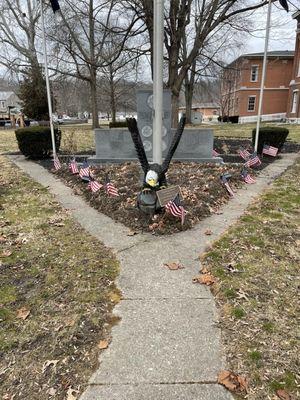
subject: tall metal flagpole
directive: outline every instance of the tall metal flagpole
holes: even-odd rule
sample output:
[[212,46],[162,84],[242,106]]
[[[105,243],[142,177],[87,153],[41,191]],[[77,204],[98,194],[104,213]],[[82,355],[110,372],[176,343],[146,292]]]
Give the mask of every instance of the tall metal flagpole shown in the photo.
[[158,164],[162,164],[162,140],[163,118],[163,45],[164,23],[164,0],[154,0],[154,17],[153,21],[154,27],[154,36],[153,45],[154,55],[153,59],[154,63],[153,70],[153,101],[154,109],[153,132],[153,161]]
[[57,155],[56,150],[55,139],[53,122],[52,109],[51,96],[49,78],[48,63],[47,52],[46,39],[45,30],[44,17],[43,4],[43,0],[40,0],[41,8],[41,15],[42,29],[43,47],[44,59],[45,81],[46,79],[47,96],[48,106],[49,116],[51,135],[53,154],[53,158],[56,158]]
[[261,119],[262,109],[263,99],[265,80],[266,73],[267,59],[267,55],[269,40],[270,28],[271,16],[272,4],[272,0],[269,0],[268,7],[267,15],[266,30],[265,43],[264,54],[263,63],[262,74],[259,101],[257,119],[256,133],[255,140],[254,151],[257,152],[258,145],[259,133]]

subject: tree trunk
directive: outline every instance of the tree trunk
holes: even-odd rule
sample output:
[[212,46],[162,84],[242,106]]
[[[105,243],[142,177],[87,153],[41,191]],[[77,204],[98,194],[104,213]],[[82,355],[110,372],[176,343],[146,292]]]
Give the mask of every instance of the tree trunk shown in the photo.
[[171,102],[172,108],[172,118],[171,125],[172,123],[172,128],[177,128],[178,124],[178,116],[179,100],[179,96],[173,93],[172,94]]
[[186,124],[192,124],[192,104],[193,92],[189,83],[185,83],[185,100],[186,110],[185,114],[186,118]]
[[195,77],[196,65],[196,59],[193,63],[190,73],[189,75],[188,72],[185,78],[185,93],[186,113],[186,123],[191,125],[192,121],[192,107],[194,88]]
[[110,105],[111,111],[112,123],[115,123],[116,121],[116,102],[115,89],[115,85],[113,73],[113,68],[111,64],[109,67],[110,74],[109,78],[110,96]]
[[97,73],[96,68],[92,67],[91,65],[90,72],[91,72],[90,77],[90,88],[91,98],[92,118],[92,125],[93,129],[98,128],[99,128],[98,106],[97,91],[97,81],[96,83],[97,77]]

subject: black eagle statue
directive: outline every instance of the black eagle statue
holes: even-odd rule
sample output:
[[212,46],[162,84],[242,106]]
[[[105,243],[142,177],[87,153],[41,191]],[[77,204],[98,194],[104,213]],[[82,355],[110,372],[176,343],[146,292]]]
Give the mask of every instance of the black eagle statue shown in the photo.
[[138,196],[138,206],[143,212],[153,214],[160,209],[157,200],[156,191],[164,188],[167,186],[166,173],[169,167],[170,163],[180,141],[185,125],[185,117],[181,117],[177,130],[174,136],[167,154],[162,164],[162,165],[155,163],[150,164],[147,159],[142,140],[138,128],[136,118],[128,118],[127,121],[128,126],[136,151],[139,160],[144,173],[142,192]]

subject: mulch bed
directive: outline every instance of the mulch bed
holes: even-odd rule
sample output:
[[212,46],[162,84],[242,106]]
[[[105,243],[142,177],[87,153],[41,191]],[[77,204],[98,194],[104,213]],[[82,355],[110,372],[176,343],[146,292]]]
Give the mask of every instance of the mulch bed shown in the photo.
[[[217,212],[220,207],[229,200],[230,196],[220,182],[220,175],[225,172],[231,173],[230,184],[234,191],[244,185],[240,177],[241,165],[233,164],[204,164],[181,162],[173,162],[168,173],[168,185],[180,185],[184,201],[183,205],[188,212],[183,226],[178,218],[173,217],[163,212],[152,219],[138,210],[136,206],[136,197],[141,188],[141,171],[138,163],[129,162],[121,164],[107,164],[93,167],[93,174],[100,183],[104,183],[106,174],[109,173],[112,182],[118,189],[120,197],[108,197],[103,189],[93,195],[77,175],[72,175],[65,164],[61,170],[53,172],[74,190],[75,194],[84,196],[91,206],[126,226],[135,232],[151,232],[155,234],[169,234],[189,229],[206,217]],[[252,175],[258,174],[253,170]],[[263,164],[260,169],[267,165]]]
[[[252,145],[250,139],[214,138],[214,147],[220,154],[226,164],[204,164],[173,161],[168,172],[168,185],[180,185],[184,201],[183,205],[188,212],[183,226],[181,226],[180,220],[164,213],[159,214],[153,219],[139,211],[136,206],[136,198],[141,188],[142,172],[137,162],[129,162],[121,164],[105,164],[93,167],[93,172],[97,180],[102,184],[105,180],[105,176],[108,172],[112,181],[119,191],[120,196],[116,198],[109,198],[102,189],[96,194],[92,194],[78,176],[73,176],[65,165],[60,171],[54,173],[72,188],[76,194],[84,196],[91,206],[115,220],[122,223],[134,232],[151,232],[155,234],[170,234],[189,229],[206,217],[217,212],[220,207],[229,200],[230,196],[220,182],[220,175],[225,172],[229,172],[232,176],[230,180],[231,187],[235,190],[245,185],[240,176],[243,160],[237,153],[238,149],[242,147],[250,150]],[[253,177],[276,159],[264,155],[261,166],[250,172]],[[300,150],[300,145],[293,142],[287,142],[281,152],[296,152]],[[39,162],[45,167],[52,171],[52,163],[48,159]],[[64,154],[60,155],[62,162],[68,163],[71,156]],[[77,154],[77,161],[82,162],[88,155],[85,151],[85,155]]]

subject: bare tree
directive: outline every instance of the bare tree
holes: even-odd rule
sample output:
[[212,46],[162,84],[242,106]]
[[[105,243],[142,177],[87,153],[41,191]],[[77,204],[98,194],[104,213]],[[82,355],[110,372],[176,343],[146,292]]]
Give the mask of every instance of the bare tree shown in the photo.
[[[172,90],[172,119],[173,125],[177,125],[178,117],[178,101],[180,92],[186,75],[191,68],[195,59],[199,56],[200,52],[205,46],[205,42],[219,30],[221,25],[230,24],[233,19],[240,15],[248,15],[255,10],[267,4],[267,0],[252,0],[248,1],[244,0],[170,0],[165,7],[165,28],[164,33],[165,39],[166,57],[168,68],[168,75],[167,86]],[[125,3],[134,10],[137,14],[143,18],[148,29],[150,40],[151,54],[153,45],[153,2],[146,0],[130,0]],[[192,23],[194,28],[191,32],[193,36],[185,58],[181,58],[181,53],[186,34],[187,28]]]
[[37,37],[38,25],[40,17],[39,1],[35,0],[20,1],[18,0],[2,0],[0,4],[0,41],[1,51],[0,64],[16,74],[21,71],[26,72],[27,68],[34,69],[39,69],[37,42]]
[[[108,1],[82,0],[75,3],[70,0],[66,0],[61,15],[61,23],[59,27],[59,35],[56,30],[52,35],[52,40],[56,42],[58,47],[56,72],[75,77],[87,82],[90,87],[93,122],[93,127],[99,127],[98,114],[97,81],[100,68],[108,68],[110,64],[115,63],[120,57],[129,38],[138,34],[134,29],[134,27],[139,18],[132,13],[122,14],[118,2],[113,0]],[[108,58],[105,50],[111,41],[111,35],[118,36],[118,43],[110,49],[110,55]],[[64,8],[68,9],[64,13]]]
[[[235,29],[238,25],[233,25],[232,27],[224,26],[220,26],[219,32],[217,32],[204,43],[204,47],[199,51],[199,55],[193,62],[190,69],[188,70],[184,80],[184,88],[186,108],[186,119],[187,123],[191,123],[191,114],[194,90],[194,84],[204,79],[220,79],[220,71],[224,63],[224,54],[228,57],[232,51],[235,51],[242,48],[242,40],[248,32],[245,28],[240,34],[239,30]],[[186,39],[183,40],[182,59],[184,60],[187,55],[187,48]],[[250,24],[248,21],[248,27]]]

